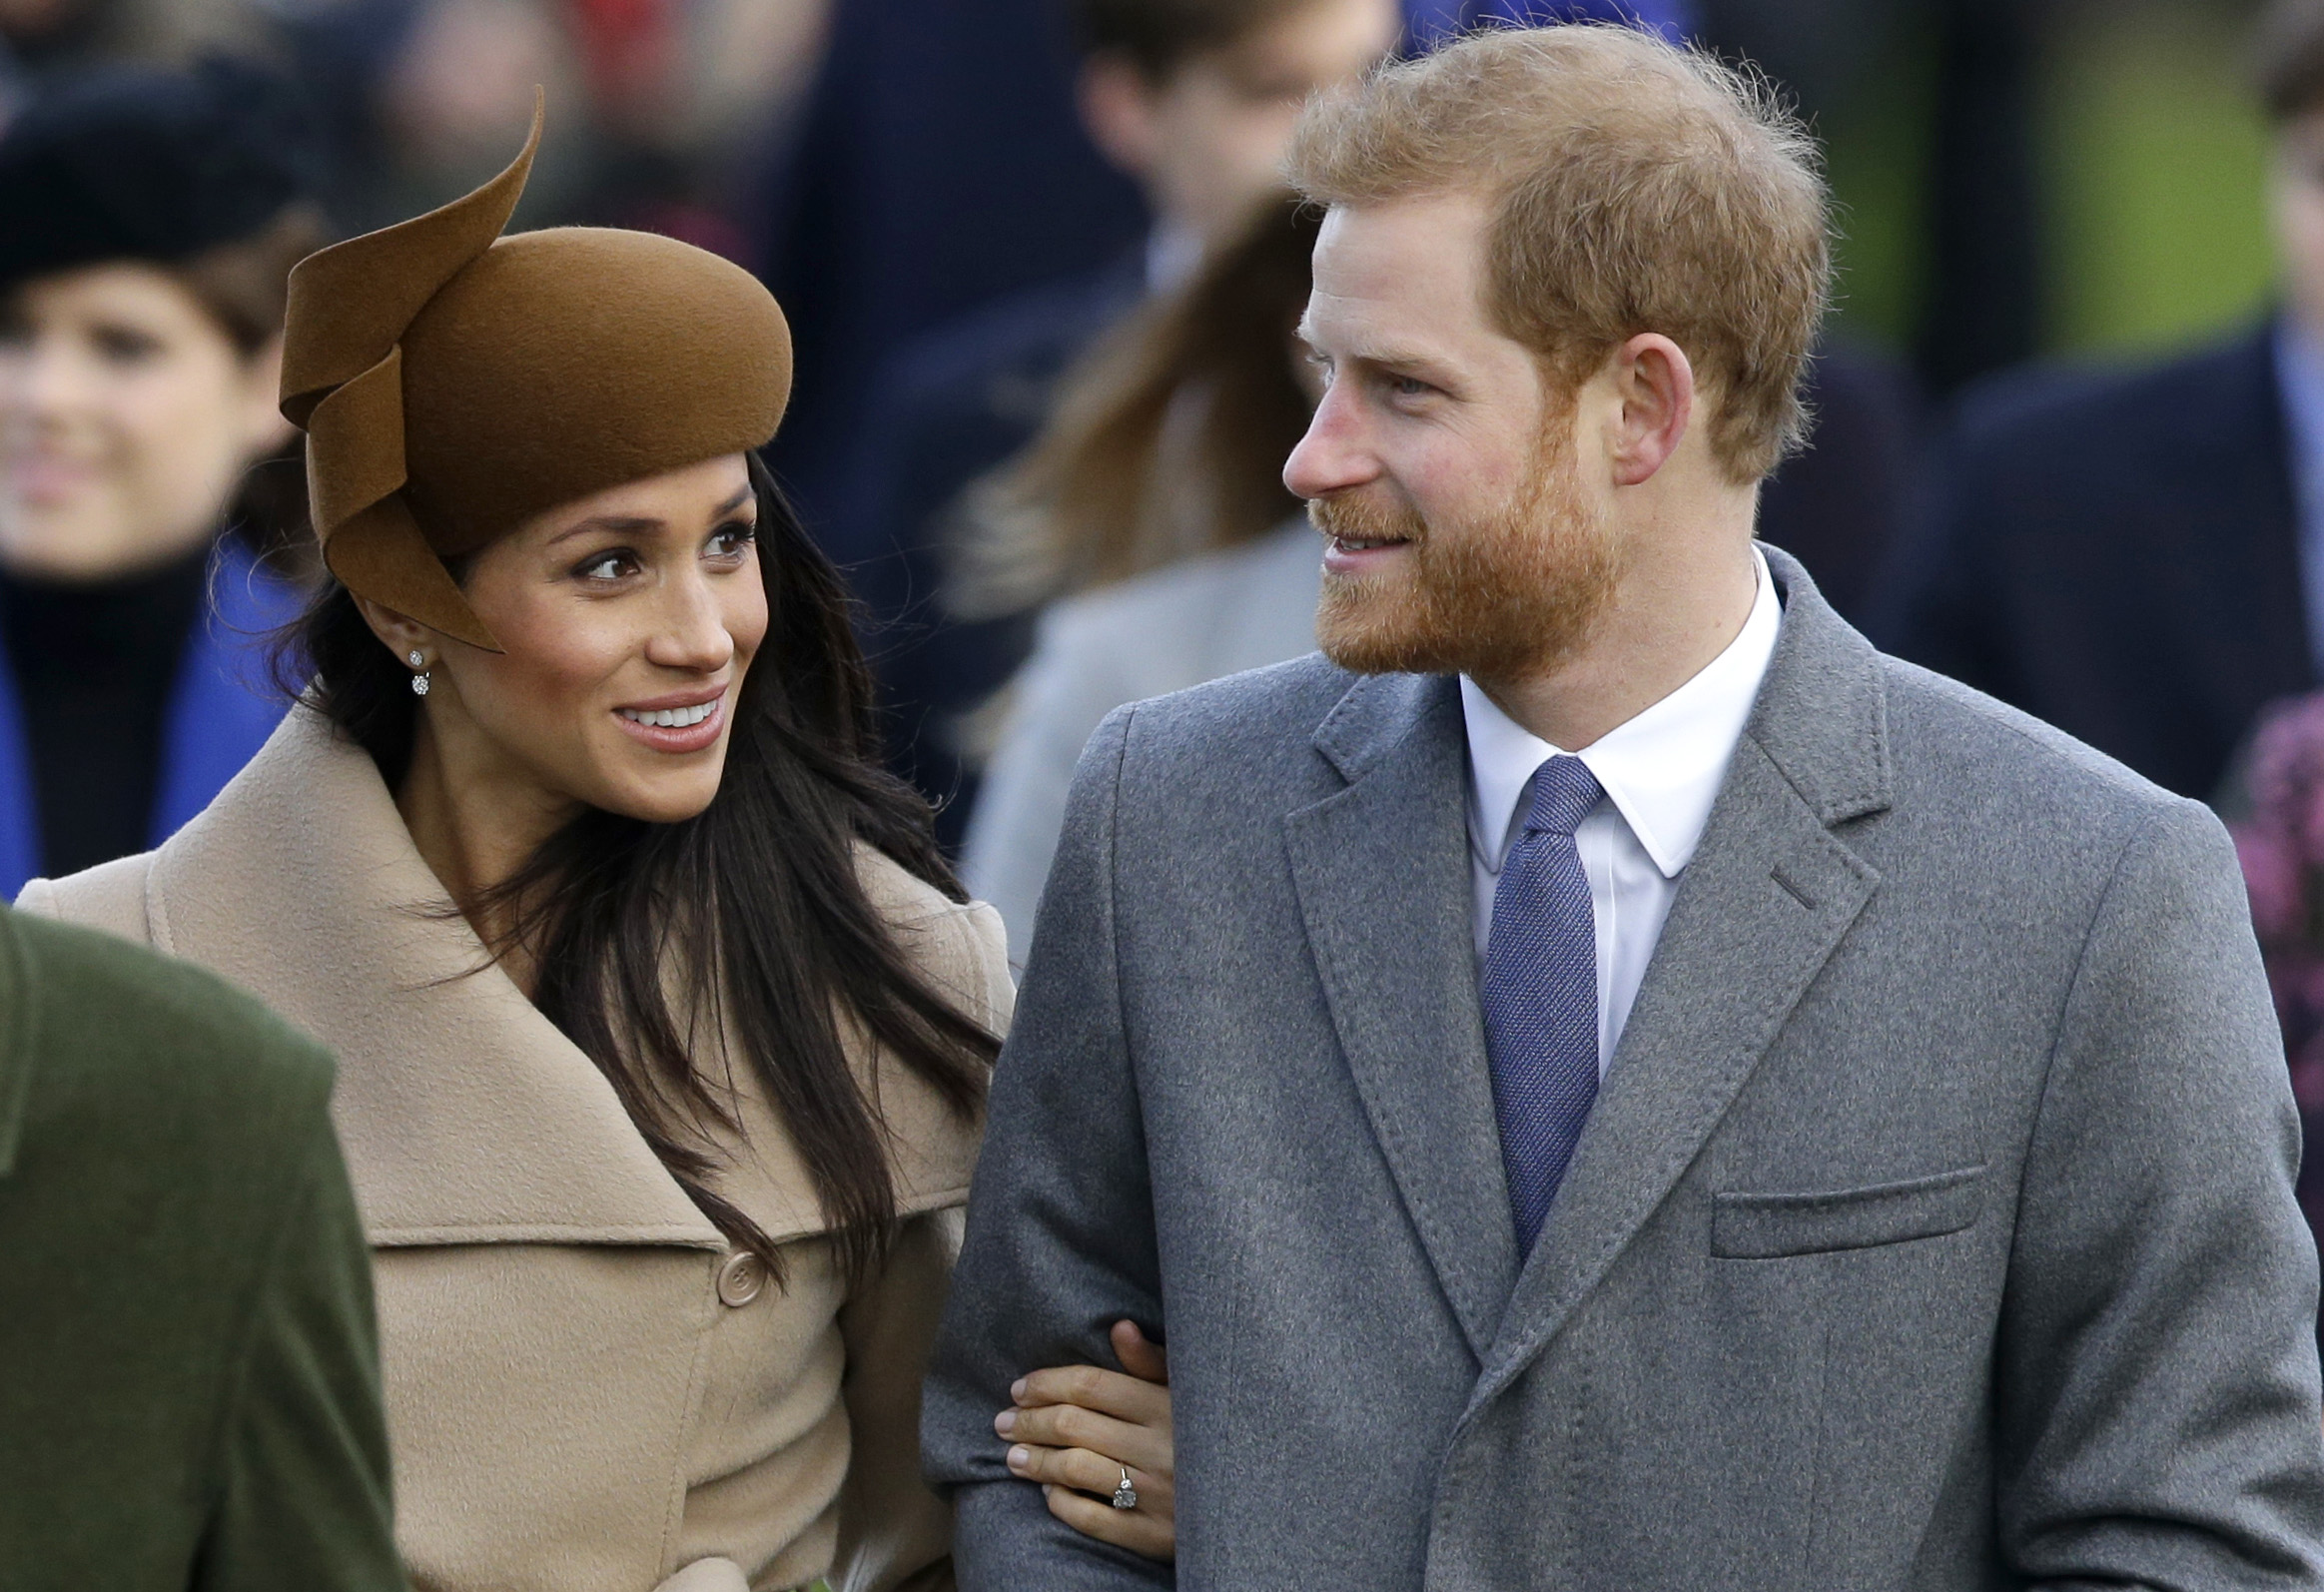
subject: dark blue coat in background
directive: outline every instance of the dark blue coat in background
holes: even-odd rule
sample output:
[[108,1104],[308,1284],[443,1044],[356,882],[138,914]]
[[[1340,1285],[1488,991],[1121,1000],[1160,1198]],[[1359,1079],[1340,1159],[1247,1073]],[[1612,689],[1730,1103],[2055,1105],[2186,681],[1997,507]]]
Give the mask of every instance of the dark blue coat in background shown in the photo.
[[[192,626],[166,712],[156,797],[146,841],[156,847],[204,808],[271,735],[288,707],[270,683],[266,654],[271,633],[298,617],[304,598],[297,587],[263,569],[239,540],[222,539],[211,573],[211,598]],[[4,639],[0,639],[0,898],[13,900],[24,884],[44,871],[30,756],[17,684],[8,665]]]
[[1020,289],[1098,267],[1129,249],[1147,225],[1135,186],[1105,164],[1082,131],[1075,110],[1071,45],[1052,0],[852,0],[835,8],[831,45],[794,141],[771,174],[763,210],[763,273],[794,328],[797,363],[793,402],[769,459],[801,499],[811,530],[843,561],[856,539],[842,486],[873,382],[890,355],[928,330]]
[[2271,327],[2169,363],[2130,371],[2016,373],[1971,393],[1933,470],[1932,500],[1884,579],[1871,628],[1883,648],[1958,679],[2048,721],[2175,793],[2210,801],[2263,706],[2316,684],[2303,600],[2295,496]]

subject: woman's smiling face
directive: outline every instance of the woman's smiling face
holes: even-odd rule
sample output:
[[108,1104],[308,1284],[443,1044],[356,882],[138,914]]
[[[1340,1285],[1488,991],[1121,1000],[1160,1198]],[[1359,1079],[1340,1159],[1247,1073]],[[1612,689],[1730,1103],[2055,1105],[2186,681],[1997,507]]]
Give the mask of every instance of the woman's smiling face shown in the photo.
[[757,504],[744,455],[734,454],[605,490],[547,511],[485,547],[466,563],[461,584],[471,608],[506,649],[494,654],[403,622],[376,627],[400,656],[416,643],[432,676],[423,711],[447,767],[461,769],[463,781],[501,787],[511,800],[552,810],[586,805],[653,823],[679,822],[702,812],[718,792],[740,687],[769,627],[769,608],[756,547]]

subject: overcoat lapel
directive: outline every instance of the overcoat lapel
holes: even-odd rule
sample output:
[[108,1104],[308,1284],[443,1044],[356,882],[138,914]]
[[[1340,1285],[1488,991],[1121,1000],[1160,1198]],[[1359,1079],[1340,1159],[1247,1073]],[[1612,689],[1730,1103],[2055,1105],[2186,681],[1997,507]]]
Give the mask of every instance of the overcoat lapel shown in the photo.
[[332,1048],[341,1063],[332,1108],[375,1246],[501,1242],[722,1245],[720,1234],[651,1153],[600,1071],[487,958],[412,844],[371,757],[337,737],[318,713],[299,708],[212,805],[155,854],[145,892],[155,946],[221,972]]
[[1476,986],[1465,819],[1464,742],[1458,691],[1450,678],[1383,676],[1357,682],[1319,731],[1316,746],[1351,782],[1346,788],[1285,818],[1286,844],[1302,914],[1340,1043],[1401,1197],[1473,1350],[1481,1360],[1495,1336],[1515,1272],[1516,1256]]
[[1876,653],[1823,602],[1795,561],[1766,549],[1788,609],[1777,651],[1698,848],[1682,879],[1661,939],[1556,1202],[1520,1277],[1472,1400],[1472,1412],[1508,1385],[1547,1344],[1692,1165],[1795,1007],[1877,889],[1880,876],[1832,832],[1832,826],[1885,808],[1890,800],[1885,701]]

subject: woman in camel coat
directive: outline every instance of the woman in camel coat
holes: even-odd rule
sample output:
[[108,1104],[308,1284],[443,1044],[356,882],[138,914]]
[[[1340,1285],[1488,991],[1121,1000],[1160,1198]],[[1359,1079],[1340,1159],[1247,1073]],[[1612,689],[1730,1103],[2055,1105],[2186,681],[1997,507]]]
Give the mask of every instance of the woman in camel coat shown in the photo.
[[[948,1510],[918,1479],[917,1400],[978,1138],[983,1085],[1012,999],[999,918],[963,897],[933,845],[927,809],[867,758],[869,693],[838,585],[750,451],[773,431],[788,393],[789,335],[765,290],[736,268],[666,239],[577,229],[499,239],[531,149],[503,177],[452,207],[312,257],[293,278],[284,412],[307,429],[315,520],[334,579],[300,633],[306,695],[250,767],[159,851],[25,890],[23,907],[123,934],[223,973],[339,1052],[336,1116],[374,1252],[400,1548],[420,1592],[697,1592],[950,1587]],[[1140,1505],[1098,1525],[1120,1542],[1167,1540],[1166,1430],[1150,1422],[1107,1461],[1140,1468]]]

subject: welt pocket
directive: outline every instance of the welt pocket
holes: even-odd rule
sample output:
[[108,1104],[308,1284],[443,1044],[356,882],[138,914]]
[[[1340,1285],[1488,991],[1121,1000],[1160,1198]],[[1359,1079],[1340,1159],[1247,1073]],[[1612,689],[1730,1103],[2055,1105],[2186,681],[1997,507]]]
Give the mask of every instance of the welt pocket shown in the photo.
[[1973,1224],[1980,1212],[1985,1167],[1977,1166],[1900,1182],[1829,1192],[1799,1193],[1722,1192],[1715,1194],[1711,1246],[1713,1255],[1741,1258],[1768,1258],[1871,1247],[1956,1232]]

